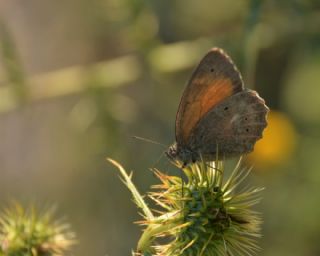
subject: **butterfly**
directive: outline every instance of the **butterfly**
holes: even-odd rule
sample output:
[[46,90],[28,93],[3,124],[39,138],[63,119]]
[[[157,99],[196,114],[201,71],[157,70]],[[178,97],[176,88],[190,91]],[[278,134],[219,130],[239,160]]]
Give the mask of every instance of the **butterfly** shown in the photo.
[[205,55],[193,73],[183,93],[176,116],[175,131],[176,142],[169,147],[165,153],[169,159],[180,167],[184,167],[191,163],[202,160],[209,161],[239,156],[253,151],[256,141],[262,138],[263,131],[267,125],[267,121],[266,117],[269,110],[264,101],[257,92],[244,87],[243,81],[240,73],[229,56],[221,49],[217,48],[213,48]]

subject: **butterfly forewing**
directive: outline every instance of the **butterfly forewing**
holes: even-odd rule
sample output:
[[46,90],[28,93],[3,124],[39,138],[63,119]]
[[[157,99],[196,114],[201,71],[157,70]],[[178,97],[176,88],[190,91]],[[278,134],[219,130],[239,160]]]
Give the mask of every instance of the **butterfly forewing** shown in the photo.
[[243,90],[243,82],[240,74],[231,60],[221,49],[213,48],[201,61],[197,68],[195,70],[183,94],[176,117],[176,140],[179,145],[187,145],[192,132],[198,123],[209,111],[232,95]]

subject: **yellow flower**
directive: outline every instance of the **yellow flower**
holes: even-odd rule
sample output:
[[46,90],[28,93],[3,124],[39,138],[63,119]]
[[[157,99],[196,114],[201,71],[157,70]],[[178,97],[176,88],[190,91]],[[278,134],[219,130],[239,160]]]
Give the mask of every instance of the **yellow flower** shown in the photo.
[[296,146],[297,136],[293,125],[289,118],[283,113],[275,111],[270,111],[268,118],[268,125],[263,134],[263,138],[257,142],[253,153],[248,156],[248,160],[257,167],[264,168],[276,165],[279,165],[288,161],[292,155]]

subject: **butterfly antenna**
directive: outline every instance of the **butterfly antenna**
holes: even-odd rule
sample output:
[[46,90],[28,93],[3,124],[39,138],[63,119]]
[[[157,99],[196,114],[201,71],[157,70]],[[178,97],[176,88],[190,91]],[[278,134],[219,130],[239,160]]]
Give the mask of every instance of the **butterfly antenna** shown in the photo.
[[149,139],[137,136],[132,136],[133,138],[144,141],[150,143],[162,146],[162,147],[166,148],[169,147],[165,145],[156,141]]

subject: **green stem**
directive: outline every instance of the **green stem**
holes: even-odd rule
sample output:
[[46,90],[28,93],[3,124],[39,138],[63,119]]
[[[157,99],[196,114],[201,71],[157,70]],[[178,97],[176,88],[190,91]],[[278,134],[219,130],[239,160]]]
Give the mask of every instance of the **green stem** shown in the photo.
[[262,6],[263,0],[251,0],[250,5],[250,11],[246,23],[243,44],[243,50],[242,63],[244,67],[245,73],[245,80],[251,88],[254,86],[255,76],[256,60],[257,62],[258,53],[260,49],[259,41],[257,39],[257,33],[255,30],[256,26],[259,22]]
[[0,55],[3,60],[3,64],[6,71],[7,78],[10,83],[12,87],[11,88],[16,101],[18,105],[22,105],[26,103],[28,99],[29,94],[28,89],[26,85],[26,81],[25,76],[22,65],[19,58],[19,55],[15,46],[14,41],[10,32],[5,23],[0,19]]

